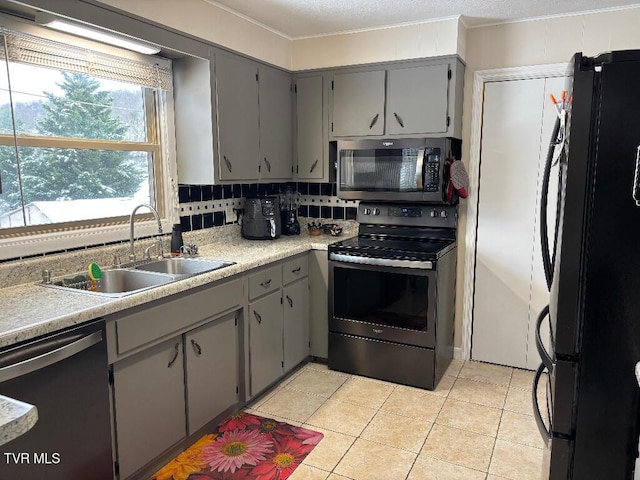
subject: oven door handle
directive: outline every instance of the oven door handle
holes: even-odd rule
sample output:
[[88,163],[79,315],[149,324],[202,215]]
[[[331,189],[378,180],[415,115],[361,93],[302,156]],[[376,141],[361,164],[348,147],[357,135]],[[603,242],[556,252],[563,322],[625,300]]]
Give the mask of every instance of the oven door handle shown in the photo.
[[337,262],[358,264],[367,265],[396,267],[407,268],[428,269],[430,270],[434,268],[433,262],[429,261],[400,260],[394,259],[374,258],[334,253],[329,253],[329,259]]
[[551,418],[549,430],[543,421],[538,402],[537,392],[539,381],[547,367],[542,362],[536,371],[533,381],[532,390],[532,400],[534,417],[538,428],[543,439],[546,442],[552,438],[551,429]]

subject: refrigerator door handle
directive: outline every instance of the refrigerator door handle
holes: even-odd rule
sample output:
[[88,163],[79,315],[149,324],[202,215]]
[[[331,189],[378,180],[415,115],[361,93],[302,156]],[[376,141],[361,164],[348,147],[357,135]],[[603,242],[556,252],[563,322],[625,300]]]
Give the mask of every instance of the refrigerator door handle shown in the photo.
[[549,354],[546,350],[542,341],[540,333],[540,328],[543,321],[549,314],[549,307],[547,304],[540,313],[536,322],[535,333],[536,348],[542,360],[543,365],[549,373],[549,374],[553,373],[554,368],[554,364],[553,360]]
[[534,417],[540,433],[544,441],[546,442],[551,439],[551,419],[549,419],[550,426],[549,430],[545,424],[541,414],[538,402],[537,394],[538,386],[540,379],[546,368],[542,362],[536,371],[533,382],[532,395],[532,400]]
[[636,206],[640,206],[640,144],[637,148],[635,166],[634,179],[632,196],[636,204]]

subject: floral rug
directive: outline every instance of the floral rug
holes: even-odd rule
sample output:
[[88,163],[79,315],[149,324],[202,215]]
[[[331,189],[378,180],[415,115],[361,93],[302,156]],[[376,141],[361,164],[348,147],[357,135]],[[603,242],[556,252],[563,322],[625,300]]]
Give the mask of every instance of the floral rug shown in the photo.
[[220,424],[215,432],[205,435],[167,464],[152,476],[152,480],[286,480],[323,437],[321,433],[243,412],[237,412]]

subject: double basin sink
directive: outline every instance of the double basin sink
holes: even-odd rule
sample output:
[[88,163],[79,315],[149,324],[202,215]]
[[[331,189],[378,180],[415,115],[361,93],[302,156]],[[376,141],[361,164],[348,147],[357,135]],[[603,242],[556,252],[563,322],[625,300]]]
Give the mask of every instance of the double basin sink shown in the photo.
[[217,270],[234,264],[234,262],[177,257],[172,257],[141,263],[133,263],[120,268],[106,269],[102,271],[103,275],[101,279],[94,281],[89,278],[88,274],[79,274],[66,276],[62,278],[55,279],[50,283],[40,283],[39,285],[71,291],[77,291],[89,294],[112,297],[120,297],[136,293],[183,279],[189,277]]

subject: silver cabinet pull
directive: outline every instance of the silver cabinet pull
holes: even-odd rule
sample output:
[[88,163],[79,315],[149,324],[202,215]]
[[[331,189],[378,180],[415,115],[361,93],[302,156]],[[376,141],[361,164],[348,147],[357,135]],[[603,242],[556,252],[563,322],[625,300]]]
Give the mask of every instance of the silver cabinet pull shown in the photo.
[[0,368],[0,382],[4,382],[49,366],[68,358],[102,341],[102,332],[94,332],[69,344],[32,358]]
[[640,146],[638,146],[637,149],[635,167],[632,197],[635,200],[636,206],[640,206]]
[[291,298],[287,295],[286,297],[289,304],[290,308],[293,308],[293,302]]
[[269,280],[266,280],[259,284],[264,288],[268,288],[269,287],[272,280],[271,279],[267,279]]
[[260,324],[261,324],[262,320],[261,315],[260,317],[259,313],[254,310],[253,312],[257,322]]
[[271,172],[271,165],[269,161],[268,161],[266,157],[263,158],[263,159],[267,167],[268,172]]
[[316,159],[313,163],[310,169],[310,173],[312,173],[316,167],[318,163],[318,159]]
[[372,129],[375,124],[377,123],[379,116],[379,114],[376,114],[373,118],[370,124],[369,129]]
[[191,339],[191,343],[194,350],[199,357],[202,353],[202,350],[199,344],[193,339]]
[[170,369],[177,359],[179,354],[179,347],[180,343],[178,342],[177,341],[174,347],[174,353],[172,358],[169,362],[168,365],[168,369],[169,367]]
[[401,127],[404,128],[404,124],[401,117],[395,112],[393,114],[396,120]]
[[225,156],[223,156],[223,158],[230,173],[231,171],[232,173],[232,165],[229,159]]

